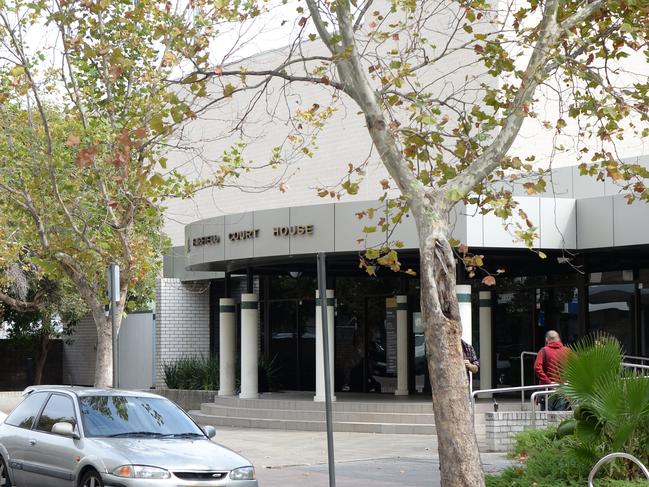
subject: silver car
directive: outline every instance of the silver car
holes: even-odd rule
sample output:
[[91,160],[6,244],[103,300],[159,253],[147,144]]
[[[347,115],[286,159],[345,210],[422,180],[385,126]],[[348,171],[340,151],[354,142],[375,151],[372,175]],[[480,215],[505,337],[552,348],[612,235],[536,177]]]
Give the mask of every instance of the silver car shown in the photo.
[[147,393],[60,386],[42,386],[25,389],[25,398],[0,425],[0,487],[208,487],[257,487],[254,468],[245,458],[211,441],[216,431],[211,427],[199,428],[184,411],[163,397]]

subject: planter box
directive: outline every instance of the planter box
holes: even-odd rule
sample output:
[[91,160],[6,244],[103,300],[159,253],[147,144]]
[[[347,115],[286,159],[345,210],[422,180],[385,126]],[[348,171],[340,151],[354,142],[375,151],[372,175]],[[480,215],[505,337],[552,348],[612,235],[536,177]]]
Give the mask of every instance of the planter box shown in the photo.
[[163,396],[174,402],[187,411],[200,409],[202,403],[209,403],[214,402],[214,399],[218,391],[191,390],[174,389],[160,388],[146,391]]

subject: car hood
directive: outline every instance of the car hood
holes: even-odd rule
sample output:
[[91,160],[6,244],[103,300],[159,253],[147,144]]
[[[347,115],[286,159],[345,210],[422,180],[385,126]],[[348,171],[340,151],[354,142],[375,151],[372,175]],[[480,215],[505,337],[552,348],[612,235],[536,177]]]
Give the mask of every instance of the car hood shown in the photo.
[[92,438],[93,442],[102,450],[109,449],[126,458],[132,465],[145,465],[161,467],[169,470],[192,471],[228,471],[239,467],[252,465],[250,461],[230,450],[207,439],[150,439],[128,438]]

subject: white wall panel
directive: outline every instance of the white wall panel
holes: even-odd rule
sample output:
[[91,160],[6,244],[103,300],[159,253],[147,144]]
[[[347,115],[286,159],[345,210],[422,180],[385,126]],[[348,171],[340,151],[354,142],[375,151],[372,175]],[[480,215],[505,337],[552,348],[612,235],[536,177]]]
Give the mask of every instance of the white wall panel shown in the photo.
[[540,247],[547,249],[575,249],[577,245],[576,208],[575,200],[566,198],[540,198],[541,209],[540,230]]

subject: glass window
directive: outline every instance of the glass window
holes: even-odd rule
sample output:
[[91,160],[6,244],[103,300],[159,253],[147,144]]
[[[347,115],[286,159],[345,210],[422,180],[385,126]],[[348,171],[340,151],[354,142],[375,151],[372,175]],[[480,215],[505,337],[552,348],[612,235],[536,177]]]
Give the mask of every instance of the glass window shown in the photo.
[[55,423],[62,422],[66,422],[76,426],[76,416],[72,399],[70,397],[58,394],[55,394],[50,397],[38,421],[36,428],[38,430],[47,432],[51,432]]
[[9,425],[30,429],[33,425],[34,421],[47,397],[48,393],[44,392],[30,394],[23,402],[18,405],[5,421]]
[[614,270],[616,271],[598,272],[594,272],[589,275],[589,282],[593,284],[621,282],[633,282],[633,270]]
[[633,341],[634,303],[635,289],[633,284],[617,284],[615,285],[605,285],[589,286],[588,290],[589,296],[588,302],[590,331],[601,330],[618,338],[627,353],[633,353]]
[[206,437],[202,432],[186,414],[171,402],[163,398],[147,397],[113,396],[84,396],[79,399],[82,420],[86,437],[150,437],[169,436]]
[[641,289],[641,297],[640,330],[640,339],[639,354],[642,356],[649,357],[649,289]]
[[[534,351],[534,322],[536,295],[536,289],[520,288],[509,292],[497,293],[493,308],[493,328],[495,352],[495,385],[504,387],[520,385],[520,355],[522,351]],[[527,367],[526,371],[525,384],[534,384],[534,377],[532,367]]]

